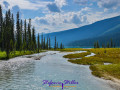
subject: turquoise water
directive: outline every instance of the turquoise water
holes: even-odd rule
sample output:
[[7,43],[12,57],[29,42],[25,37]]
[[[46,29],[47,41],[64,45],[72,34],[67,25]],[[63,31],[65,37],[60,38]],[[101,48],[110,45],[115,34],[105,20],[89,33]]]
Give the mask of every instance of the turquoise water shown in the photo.
[[[113,90],[115,89],[111,88],[107,82],[103,80],[97,78],[92,75],[91,76],[91,71],[89,70],[89,66],[88,66],[73,64],[67,61],[67,59],[63,58],[63,55],[65,55],[68,53],[61,53],[52,51],[48,51],[48,52],[32,55],[34,56],[45,55],[47,56],[42,57],[41,60],[36,60],[23,57],[14,58],[13,60],[8,61],[4,62],[0,62],[0,90],[62,90],[62,87],[49,87],[49,85],[48,84],[42,85],[44,83],[41,81],[46,80],[51,80],[55,82],[62,82],[65,80],[74,80],[78,82],[78,84],[71,86],[77,86],[75,87],[64,87],[63,90]],[[70,86],[69,84],[68,86]]]

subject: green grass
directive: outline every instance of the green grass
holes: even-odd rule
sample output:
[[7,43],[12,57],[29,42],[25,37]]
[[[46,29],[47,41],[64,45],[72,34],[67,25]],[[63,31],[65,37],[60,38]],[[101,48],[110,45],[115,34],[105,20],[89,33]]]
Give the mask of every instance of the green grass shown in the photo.
[[[24,51],[26,52],[22,51],[21,52],[19,51],[14,51],[16,52],[12,52],[9,54],[9,58],[13,58],[18,56],[27,55],[33,54],[38,52],[28,51]],[[6,52],[1,52],[0,50],[0,60],[6,60],[7,58]],[[41,52],[42,52],[42,51],[41,50]]]
[[71,54],[65,55],[64,58],[69,58],[70,59],[75,58],[79,58],[84,57],[92,53],[88,52],[83,52],[85,53],[81,53]]
[[[120,49],[118,48],[109,48],[103,49],[105,48],[95,49],[79,49],[75,48],[77,49],[70,49],[72,52],[72,50],[74,51],[81,50],[88,51],[90,53],[94,53],[97,55],[90,57],[84,57],[84,56],[81,52],[81,55],[80,54],[79,52],[79,56],[81,56],[83,57],[81,59],[77,59],[75,60],[69,59],[68,61],[72,63],[86,65],[91,65],[90,68],[92,70],[92,74],[98,77],[103,77],[107,79],[109,79],[111,78],[107,76],[110,76],[120,79]],[[67,58],[72,57],[77,58],[78,56],[73,54],[72,56],[72,53],[70,57],[70,55],[67,56],[67,55],[63,57],[67,57]],[[112,63],[109,65],[104,65],[104,63]],[[66,49],[66,51],[69,51],[69,49]]]
[[110,76],[112,76],[116,78],[120,79],[120,64],[113,64],[109,65],[96,65],[90,66],[91,71],[92,69],[92,74],[99,77],[105,77],[106,79],[110,79],[109,75]]

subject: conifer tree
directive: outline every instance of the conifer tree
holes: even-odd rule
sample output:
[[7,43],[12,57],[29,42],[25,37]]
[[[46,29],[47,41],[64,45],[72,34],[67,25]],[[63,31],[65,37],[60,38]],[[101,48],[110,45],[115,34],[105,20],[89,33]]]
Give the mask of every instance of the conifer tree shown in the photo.
[[2,24],[3,26],[3,21],[2,8],[0,4],[0,49],[2,49],[2,46],[3,42],[2,44],[3,40],[3,31]]
[[32,37],[33,47],[32,47],[34,51],[36,48],[36,39],[35,32],[35,28],[33,26],[32,31]]
[[27,29],[26,24],[27,26],[26,21],[26,20],[25,18],[24,25],[24,40],[26,43],[27,39],[27,35],[26,31]]
[[46,48],[48,51],[48,38],[47,36]]
[[44,38],[43,45],[43,49],[46,49],[46,47],[45,44],[46,46],[45,41],[45,36]]
[[49,49],[51,49],[51,45],[50,36],[49,39]]
[[23,23],[21,19],[20,24],[20,41],[22,47],[23,39]]
[[16,26],[17,36],[16,34],[17,42],[17,50],[20,50],[21,44],[21,36],[20,25],[19,12],[17,12],[17,21]]
[[56,47],[58,50],[58,41],[57,43],[57,47]]
[[27,32],[28,36],[28,49],[31,50],[31,19],[29,19],[28,28],[28,34]]
[[12,13],[11,25],[11,38],[13,42],[13,45],[15,43],[14,30],[14,17]]
[[56,51],[56,37],[55,35],[55,41],[54,48]]
[[6,14],[5,19],[6,17],[5,22],[6,22],[5,25],[5,49],[7,56],[7,58],[9,58],[10,48],[10,43],[11,37],[10,36],[11,32],[10,34],[11,30],[11,13],[9,9],[7,13],[6,11]]
[[111,49],[113,46],[113,42],[111,38]]
[[97,41],[96,45],[97,43],[97,48],[100,48],[98,41]]
[[41,39],[41,47],[43,50],[44,45],[43,44],[43,34],[42,32]]
[[39,39],[40,41],[39,37],[39,33],[38,32],[37,44],[38,49],[38,53],[39,53],[40,47],[40,43]]
[[107,48],[110,48],[109,41],[107,44]]
[[94,48],[96,48],[96,42],[94,42]]
[[60,47],[60,49],[63,49],[63,44],[61,42]]

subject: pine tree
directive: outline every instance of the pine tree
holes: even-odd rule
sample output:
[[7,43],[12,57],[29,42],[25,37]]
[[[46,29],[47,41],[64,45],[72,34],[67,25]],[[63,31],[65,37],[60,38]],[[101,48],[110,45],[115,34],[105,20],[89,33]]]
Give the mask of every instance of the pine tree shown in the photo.
[[56,51],[56,37],[55,35],[55,41],[54,48]]
[[6,51],[5,49],[7,56],[7,58],[9,58],[10,48],[10,43],[11,37],[10,36],[11,32],[10,34],[11,30],[11,13],[9,9],[7,13],[6,11],[6,14],[5,19],[6,17],[5,22],[6,22],[5,25],[5,45]]
[[97,43],[97,48],[100,48],[98,41],[97,41],[96,45]]
[[32,31],[32,37],[33,47],[32,47],[34,51],[36,48],[36,41],[35,32],[35,28],[33,26]]
[[41,47],[43,50],[44,45],[43,44],[43,34],[42,32],[41,39]]
[[111,38],[111,49],[113,47],[113,43]]
[[28,28],[28,49],[31,50],[31,19],[29,19]]
[[38,52],[39,54],[40,47],[40,43],[39,39],[40,41],[39,37],[39,33],[38,32],[38,36],[37,40],[39,40],[37,42]]
[[110,48],[109,41],[107,44],[107,48]]
[[21,19],[20,24],[20,44],[22,48],[23,38],[23,23]]
[[3,22],[2,9],[1,4],[0,7],[0,49],[2,49],[3,36],[3,31],[2,26]]
[[19,16],[19,12],[17,12],[17,21],[16,25],[17,35],[16,34],[17,42],[17,50],[20,50],[21,44],[21,34],[20,27],[20,23],[19,19],[20,21]]
[[26,20],[25,18],[24,25],[24,40],[26,43],[27,39],[27,32],[26,31],[27,29],[26,24],[27,26],[26,21]]
[[48,51],[48,38],[47,36],[46,48]]
[[24,21],[24,31],[23,40],[23,44],[24,52],[25,54],[25,50],[27,49],[27,29],[26,18]]
[[51,45],[50,36],[49,39],[49,49],[51,49]]
[[94,48],[98,47],[97,46],[96,41],[94,44]]
[[45,44],[46,46],[45,41],[45,36],[44,38],[43,45],[43,49],[46,49],[46,47]]
[[60,49],[63,49],[63,46],[61,42],[60,47]]
[[57,43],[57,47],[56,47],[58,50],[58,41]]
[[13,41],[11,38],[10,43],[10,51],[13,51],[14,46]]
[[13,42],[13,45],[15,43],[14,32],[14,17],[12,13],[11,25],[11,38]]

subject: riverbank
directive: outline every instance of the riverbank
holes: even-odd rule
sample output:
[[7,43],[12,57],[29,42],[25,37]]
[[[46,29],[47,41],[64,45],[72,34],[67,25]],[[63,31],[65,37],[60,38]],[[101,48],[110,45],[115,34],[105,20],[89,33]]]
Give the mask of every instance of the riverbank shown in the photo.
[[[97,49],[79,49],[75,48],[77,49],[64,49],[64,51],[74,51],[78,50],[87,51],[87,53],[82,53],[70,55],[67,55],[63,56],[70,59],[68,61],[72,63],[84,65],[90,65],[90,69],[92,70],[92,74],[95,76],[106,79],[107,80],[111,80],[119,84],[117,85],[120,85],[120,49],[118,48],[109,48],[103,49],[105,48]],[[95,55],[96,56],[86,57],[84,56],[89,55],[89,53],[94,53]],[[74,56],[74,58],[78,58],[78,55],[80,59],[73,59],[73,58],[71,59],[72,56]]]
[[[9,56],[9,59],[12,58],[25,55],[29,55],[37,53],[38,52],[30,51],[14,51],[16,52],[11,52]],[[0,50],[0,60],[7,60],[7,57],[6,52],[1,52]],[[45,51],[41,51],[39,52],[43,52]]]
[[[43,80],[51,80],[55,82],[57,81],[64,82],[64,80],[74,80],[78,82],[80,84],[76,84],[76,87],[72,87],[66,88],[64,86],[64,89],[80,90],[79,89],[85,90],[89,89],[90,90],[96,90],[97,87],[97,90],[114,90],[106,81],[95,77],[92,75],[88,65],[79,65],[68,62],[66,58],[63,58],[63,56],[68,54],[81,53],[85,51],[67,52],[52,51],[48,51],[46,52],[45,52],[37,54],[20,56],[19,57],[13,58],[7,61],[4,61],[0,62],[0,89],[3,90],[7,88],[8,89],[15,89],[15,90],[19,88],[20,90],[24,90],[24,89],[28,90],[30,89],[35,90],[33,89],[46,90],[59,90],[63,88],[59,87],[49,87],[47,84],[43,85]],[[37,57],[41,57],[39,56],[43,56],[40,60],[36,60],[33,58]],[[70,86],[69,84],[68,86]]]

